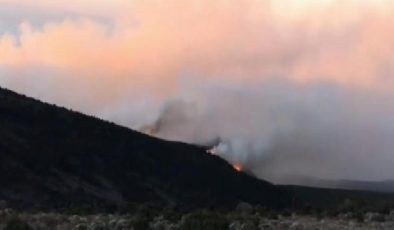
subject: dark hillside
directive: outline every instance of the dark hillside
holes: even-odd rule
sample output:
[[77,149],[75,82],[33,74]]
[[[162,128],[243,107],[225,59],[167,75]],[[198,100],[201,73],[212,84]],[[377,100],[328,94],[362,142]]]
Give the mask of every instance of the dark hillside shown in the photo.
[[271,184],[237,172],[225,161],[217,157],[207,154],[203,148],[176,142],[169,142],[153,138],[117,125],[28,98],[0,88],[0,200],[5,200],[12,206],[23,208],[46,208],[67,207],[75,205],[91,205],[100,207],[113,206],[126,206],[132,203],[151,203],[161,206],[173,205],[183,208],[214,207],[224,208],[233,206],[240,201],[278,208],[289,204],[288,196]]

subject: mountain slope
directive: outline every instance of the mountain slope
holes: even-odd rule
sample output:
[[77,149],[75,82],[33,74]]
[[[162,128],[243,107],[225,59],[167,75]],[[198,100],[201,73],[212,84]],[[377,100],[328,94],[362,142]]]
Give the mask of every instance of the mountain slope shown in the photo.
[[300,185],[316,187],[321,188],[342,189],[351,190],[368,191],[375,192],[394,193],[394,180],[371,181],[353,180],[349,180],[341,179],[343,180],[327,179],[322,179],[309,176],[305,176],[289,175],[291,176],[284,177],[277,183],[279,184],[296,185]]
[[150,137],[117,125],[28,98],[0,88],[0,200],[5,200],[13,206],[24,208],[54,208],[85,204],[103,207],[110,206],[126,206],[132,203],[153,203],[160,206],[170,205],[185,208],[210,207],[230,207],[241,201],[277,208],[288,204],[288,196],[279,189],[267,182],[261,181],[242,173],[237,172],[224,160],[206,153],[203,148],[176,142],[169,142]]

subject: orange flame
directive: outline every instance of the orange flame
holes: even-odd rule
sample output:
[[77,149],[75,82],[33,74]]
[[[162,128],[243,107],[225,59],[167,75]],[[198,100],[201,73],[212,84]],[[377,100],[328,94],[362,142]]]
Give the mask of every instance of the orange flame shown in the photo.
[[234,164],[236,165],[233,165],[233,167],[237,172],[241,172],[242,170],[242,166],[238,164]]

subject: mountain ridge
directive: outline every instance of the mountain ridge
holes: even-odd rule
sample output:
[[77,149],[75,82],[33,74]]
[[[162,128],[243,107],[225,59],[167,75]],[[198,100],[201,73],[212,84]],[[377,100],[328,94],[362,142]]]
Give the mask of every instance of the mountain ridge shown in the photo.
[[11,208],[25,210],[49,210],[64,211],[81,207],[95,212],[127,209],[133,207],[146,205],[162,208],[168,207],[188,211],[198,209],[210,209],[227,210],[232,209],[242,202],[271,209],[283,210],[287,209],[302,210],[306,207],[334,210],[351,200],[365,210],[374,210],[394,206],[394,195],[373,192],[281,185],[277,185],[255,178],[247,173],[238,171],[230,164],[218,156],[207,153],[207,148],[179,142],[163,140],[93,117],[52,105],[0,88],[0,204],[5,202]]
[[14,206],[24,208],[50,208],[84,204],[103,206],[126,206],[132,203],[154,203],[160,206],[179,206],[184,208],[223,207],[235,206],[238,202],[243,201],[274,208],[284,207],[289,201],[288,195],[279,188],[265,181],[259,180],[241,172],[237,172],[231,165],[219,157],[208,154],[204,148],[183,143],[160,140],[109,122],[42,102],[4,89],[0,90],[0,199],[5,200]]

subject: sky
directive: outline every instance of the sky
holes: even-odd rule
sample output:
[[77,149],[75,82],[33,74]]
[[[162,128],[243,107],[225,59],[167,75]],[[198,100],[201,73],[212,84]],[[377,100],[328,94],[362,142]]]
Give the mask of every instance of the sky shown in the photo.
[[159,137],[197,144],[212,143],[220,139],[219,154],[232,163],[241,164],[261,177],[276,181],[289,175],[296,175],[365,180],[394,179],[394,141],[394,83],[393,79],[394,69],[394,2],[389,0],[199,0],[77,0],[0,0],[0,86],[52,103],[106,119],[134,129],[154,127]]

